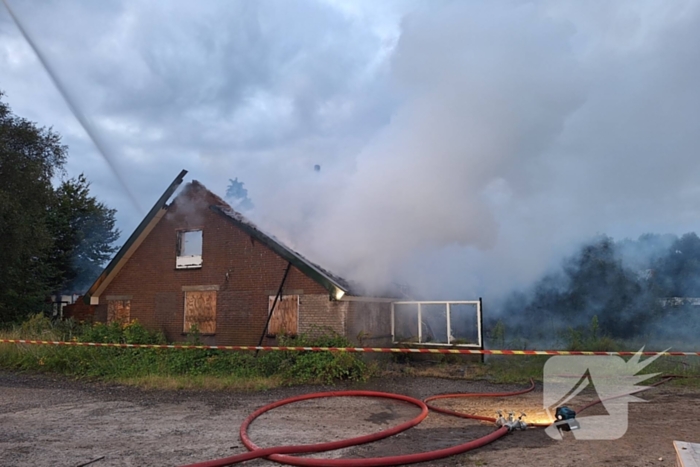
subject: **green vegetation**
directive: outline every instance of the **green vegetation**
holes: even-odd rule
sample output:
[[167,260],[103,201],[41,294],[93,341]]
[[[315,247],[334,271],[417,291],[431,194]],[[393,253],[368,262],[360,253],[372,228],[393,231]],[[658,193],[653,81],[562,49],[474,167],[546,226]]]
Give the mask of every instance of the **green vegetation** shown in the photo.
[[599,321],[596,314],[594,315],[588,328],[580,327],[576,328],[570,327],[560,334],[566,343],[567,350],[576,351],[586,350],[589,351],[614,351],[629,350],[622,345],[617,341],[607,336],[600,335]]
[[[363,381],[378,373],[386,377],[405,376],[481,380],[497,383],[524,384],[531,378],[541,382],[547,356],[488,356],[484,364],[466,360],[459,356],[435,356],[438,361],[391,360],[380,373],[376,363],[368,365],[356,354],[323,352],[261,352],[257,356],[253,353],[192,349],[185,350],[47,346],[0,344],[0,368],[22,371],[61,373],[72,377],[97,379],[157,389],[216,389],[263,390],[282,385],[311,384],[332,384],[340,380]],[[80,324],[70,320],[53,322],[43,315],[37,313],[21,324],[12,326],[0,334],[4,338],[140,344],[166,344],[163,334],[149,331],[137,322],[104,324]],[[661,357],[643,372],[679,375],[687,378],[677,378],[668,384],[700,387],[700,358]],[[280,345],[299,346],[346,347],[351,345],[343,336],[328,334],[320,337],[280,337]],[[586,333],[570,332],[569,349],[582,345],[587,349],[605,346],[604,350],[630,350],[596,337],[595,320]],[[196,329],[190,335],[188,344],[202,344]]]
[[544,365],[549,357],[545,356],[494,356],[488,358],[481,368],[476,368],[474,372],[477,379],[485,379],[491,382],[500,383],[524,383],[532,379],[539,382],[543,381],[543,371]]
[[[550,356],[487,356],[485,363],[474,363],[461,356],[455,355],[436,355],[429,361],[422,361],[413,354],[397,354],[392,358],[394,367],[387,370],[388,375],[403,375],[421,377],[438,377],[456,379],[486,380],[493,383],[514,384],[525,383],[531,379],[542,383],[544,365]],[[588,326],[581,326],[564,328],[556,333],[557,339],[563,349],[573,351],[638,351],[644,344],[629,340],[615,340],[601,333],[598,317],[594,315]],[[662,375],[677,375],[669,385],[700,387],[700,357],[662,357],[645,369],[643,373],[658,373]],[[491,329],[488,342],[498,349],[528,350],[528,342],[518,337],[509,340],[509,330],[504,321],[498,320]]]
[[229,179],[229,184],[226,193],[226,198],[234,209],[246,211],[254,208],[254,205],[248,197],[248,190],[244,188],[244,183],[238,181],[238,177],[234,179]]
[[[567,327],[555,333],[559,346],[568,351],[636,351],[643,347],[643,337],[639,342],[630,339],[626,340],[614,339],[601,333],[599,318],[595,314],[587,326]],[[515,383],[525,381],[531,378],[537,381],[542,381],[544,364],[549,357],[545,356],[488,356],[486,365],[472,368],[472,374],[476,377],[482,377],[498,383]],[[646,368],[644,373],[657,373],[687,377],[674,380],[674,385],[700,385],[700,358],[663,357]],[[500,319],[493,327],[489,336],[489,342],[497,348],[504,349],[528,349],[528,342],[520,338],[507,339],[507,325]]]
[[79,292],[86,289],[101,271],[103,263],[117,250],[113,245],[120,233],[115,227],[115,211],[108,208],[90,195],[88,182],[82,174],[74,179],[64,179],[64,168],[67,158],[67,147],[61,143],[61,136],[50,129],[39,127],[34,123],[13,114],[8,106],[0,100],[0,239],[0,323],[20,322],[32,313],[46,310],[48,297],[54,294]]
[[[538,356],[502,357],[489,357],[486,364],[470,368],[472,377],[476,379],[485,379],[497,383],[522,383],[532,379],[541,382],[543,378],[543,367],[549,356]],[[662,375],[674,375],[678,377],[666,384],[678,386],[700,387],[700,358],[662,357],[643,370],[641,374],[650,374],[659,373],[659,377],[640,383],[641,387],[657,381]],[[631,357],[622,357],[626,360]]]
[[[123,382],[148,387],[212,387],[250,389],[261,389],[279,385],[310,384],[330,384],[339,380],[366,380],[374,370],[354,354],[323,352],[262,352],[257,356],[250,352],[238,352],[196,349],[179,350],[167,349],[145,349],[24,345],[0,345],[0,368],[60,373],[76,377],[97,378],[102,380]],[[18,338],[52,340],[69,340],[85,342],[143,344],[160,344],[166,342],[162,334],[149,331],[137,322],[86,325],[75,323],[71,320],[53,323],[43,315],[35,315],[20,325],[16,325],[4,333],[6,338]],[[279,345],[324,346],[346,347],[350,345],[346,339],[336,334],[312,338],[301,336],[294,338],[282,337]],[[199,344],[197,332],[191,332],[189,344]]]

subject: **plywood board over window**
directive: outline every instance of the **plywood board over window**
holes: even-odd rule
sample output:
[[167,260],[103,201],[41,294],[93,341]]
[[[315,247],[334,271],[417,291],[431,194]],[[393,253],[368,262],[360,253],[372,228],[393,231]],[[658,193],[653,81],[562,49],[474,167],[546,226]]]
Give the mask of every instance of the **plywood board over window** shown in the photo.
[[185,296],[184,332],[190,332],[192,326],[196,324],[201,334],[214,334],[216,331],[216,290],[209,290],[207,291],[190,291],[184,292]]
[[299,304],[299,295],[287,295],[280,298],[276,304],[274,310],[272,308],[275,300],[275,296],[270,296],[268,312],[273,311],[270,320],[267,333],[268,337],[275,337],[281,335],[285,335],[296,336],[298,332]]
[[107,322],[111,323],[116,321],[124,323],[130,321],[130,300],[108,300],[107,318]]

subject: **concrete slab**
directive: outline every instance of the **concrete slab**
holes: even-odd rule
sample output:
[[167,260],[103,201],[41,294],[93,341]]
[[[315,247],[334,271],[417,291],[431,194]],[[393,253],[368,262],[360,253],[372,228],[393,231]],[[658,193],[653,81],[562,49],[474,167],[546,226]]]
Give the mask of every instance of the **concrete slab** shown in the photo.
[[677,454],[676,467],[700,467],[700,444],[678,441],[674,441],[673,443]]

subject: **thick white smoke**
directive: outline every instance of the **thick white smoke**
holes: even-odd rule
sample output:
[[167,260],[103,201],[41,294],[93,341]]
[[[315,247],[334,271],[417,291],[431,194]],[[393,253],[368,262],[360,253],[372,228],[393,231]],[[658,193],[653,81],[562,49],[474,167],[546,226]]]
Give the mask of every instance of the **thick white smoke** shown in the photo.
[[536,184],[541,156],[560,134],[568,117],[582,104],[585,94],[584,75],[569,45],[573,30],[563,22],[548,20],[533,6],[470,5],[459,2],[430,13],[421,11],[406,18],[391,63],[392,87],[400,92],[402,104],[387,127],[358,155],[354,174],[337,186],[333,204],[312,224],[309,245],[318,257],[333,259],[334,267],[379,288],[394,277],[396,266],[419,251],[437,249],[451,245],[489,250],[498,246],[500,230],[496,211],[500,203],[538,191]]
[[[400,37],[390,59],[390,86],[400,103],[389,123],[357,156],[351,171],[326,174],[327,181],[305,185],[304,205],[311,213],[302,223],[286,222],[296,245],[327,266],[379,290],[390,280],[403,279],[413,284],[417,293],[430,296],[471,297],[477,294],[498,294],[533,280],[583,240],[597,233],[635,237],[647,231],[682,232],[698,228],[688,217],[698,203],[691,198],[698,188],[700,121],[693,108],[700,108],[700,91],[690,77],[700,78],[700,38],[699,8],[688,4],[677,9],[655,1],[583,12],[576,4],[511,2],[455,2],[413,12],[402,21]],[[276,212],[285,210],[285,201],[278,199]]]

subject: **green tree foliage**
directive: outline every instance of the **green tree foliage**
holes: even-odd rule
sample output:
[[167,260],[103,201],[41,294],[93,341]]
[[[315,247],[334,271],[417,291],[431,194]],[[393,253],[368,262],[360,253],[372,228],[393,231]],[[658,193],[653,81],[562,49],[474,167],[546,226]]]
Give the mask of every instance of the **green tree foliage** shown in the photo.
[[63,170],[67,149],[61,142],[60,136],[50,129],[37,127],[35,124],[13,114],[6,104],[0,100],[0,321],[14,320],[42,307],[47,295],[53,290],[56,273],[52,263],[45,259],[51,254],[53,239],[47,221],[48,210],[53,201],[54,193],[51,181],[54,176]]
[[120,235],[115,226],[115,212],[89,195],[89,184],[83,175],[64,181],[55,189],[53,184],[58,176],[62,174],[68,151],[58,134],[15,115],[4,102],[0,101],[0,322],[18,321],[30,314],[46,310],[48,296],[56,293],[83,291],[98,275],[103,264],[116,250],[112,245]]
[[54,202],[49,214],[49,222],[54,240],[54,247],[51,258],[58,273],[57,281],[60,285],[59,291],[83,293],[100,273],[104,264],[117,249],[113,244],[118,240],[120,233],[115,227],[115,218],[116,210],[108,208],[94,197],[90,196],[89,183],[82,173],[77,178],[63,181],[55,191]]
[[[617,339],[640,338],[646,343],[661,342],[676,346],[695,343],[700,329],[700,318],[694,303],[700,295],[700,238],[693,232],[682,236],[646,234],[635,240],[625,239],[617,243],[604,235],[584,245],[574,254],[563,261],[561,269],[550,273],[535,283],[530,290],[512,293],[500,310],[519,336],[536,343],[551,342],[563,334],[566,342],[577,342],[573,347],[610,337]],[[571,337],[585,335],[587,339]]]

